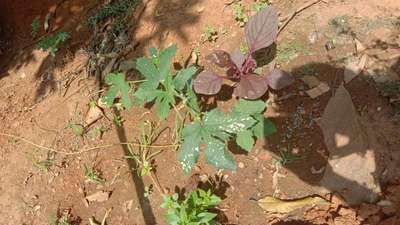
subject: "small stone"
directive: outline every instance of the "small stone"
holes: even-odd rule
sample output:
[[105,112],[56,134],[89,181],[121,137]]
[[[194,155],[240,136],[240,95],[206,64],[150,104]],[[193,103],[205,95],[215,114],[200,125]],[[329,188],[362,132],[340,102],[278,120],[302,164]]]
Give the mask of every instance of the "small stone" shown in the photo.
[[204,183],[205,182],[209,179],[208,175],[202,174],[204,175],[200,175],[200,177],[199,175],[200,181]]
[[319,33],[316,31],[314,31],[310,33],[308,38],[309,38],[310,43],[313,44],[317,42],[319,38]]
[[329,51],[335,48],[334,43],[332,41],[328,41],[327,43],[326,41],[325,48],[328,52]]
[[382,110],[382,107],[377,107],[377,110],[378,112]]
[[238,165],[239,168],[243,169],[245,165],[243,164],[245,163],[239,162]]

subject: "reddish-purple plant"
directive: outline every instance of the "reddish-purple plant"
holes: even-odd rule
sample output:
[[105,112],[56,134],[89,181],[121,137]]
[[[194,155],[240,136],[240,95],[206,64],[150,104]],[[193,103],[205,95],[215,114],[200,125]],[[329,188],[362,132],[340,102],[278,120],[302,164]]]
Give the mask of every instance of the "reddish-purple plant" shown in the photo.
[[280,89],[289,85],[293,82],[293,78],[289,73],[276,69],[268,74],[258,75],[254,71],[258,65],[252,55],[255,51],[271,46],[275,41],[277,36],[278,26],[278,18],[277,11],[273,6],[269,6],[252,17],[246,25],[245,30],[246,41],[249,48],[248,53],[244,55],[239,49],[230,54],[222,50],[215,50],[211,55],[206,56],[206,60],[222,68],[227,68],[226,75],[222,76],[210,71],[205,70],[198,75],[194,81],[194,89],[198,94],[212,95],[217,94],[220,90],[223,83],[223,79],[227,79],[234,82],[234,95],[242,98],[253,99],[260,98],[268,90],[268,86],[274,89]]

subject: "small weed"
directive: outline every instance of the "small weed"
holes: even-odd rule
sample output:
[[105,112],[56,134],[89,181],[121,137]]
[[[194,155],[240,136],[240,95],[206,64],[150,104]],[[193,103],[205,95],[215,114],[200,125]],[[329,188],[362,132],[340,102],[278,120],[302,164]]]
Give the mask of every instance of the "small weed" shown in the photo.
[[283,43],[277,47],[277,54],[276,59],[278,63],[285,64],[299,56],[299,54],[303,54],[305,55],[309,54],[309,49],[302,43],[298,41],[294,41],[290,42],[287,42]]
[[203,34],[202,35],[202,41],[205,42],[215,42],[218,38],[218,31],[216,31],[212,25],[207,25],[204,30]]
[[27,158],[32,162],[33,166],[44,172],[48,172],[53,165],[55,164],[53,160],[49,156],[44,160],[39,159],[36,157],[31,153],[27,153]]
[[249,18],[248,18],[245,7],[239,2],[233,5],[233,12],[235,21],[239,24],[240,27],[242,27],[247,23]]
[[304,157],[302,156],[297,155],[292,153],[291,150],[291,149],[287,150],[280,150],[280,158],[276,160],[283,166],[288,164],[299,160],[304,159]]
[[145,198],[149,198],[150,196],[153,192],[153,185],[149,185],[151,186],[145,186],[144,189],[144,196]]
[[122,127],[124,121],[120,115],[114,115],[113,120],[116,126],[121,127]]
[[100,177],[100,173],[98,171],[91,167],[86,167],[88,166],[84,165],[84,174],[86,179],[91,182],[99,184],[102,184],[106,182],[106,180]]
[[186,225],[191,224],[196,225],[213,224],[217,224],[214,218],[218,215],[208,211],[219,204],[221,200],[218,196],[212,194],[210,190],[206,191],[201,189],[197,189],[197,190],[190,192],[186,199],[180,201],[177,192],[171,196],[163,196],[164,203],[160,206],[168,211],[165,215],[165,218],[168,223],[172,225]]
[[84,128],[83,125],[72,122],[74,121],[69,121],[67,124],[66,128],[72,129],[73,133],[77,136],[83,136],[84,132]]
[[314,66],[311,64],[307,64],[298,69],[296,75],[299,75],[297,76],[302,77],[306,75],[314,75],[316,72]]
[[138,1],[136,0],[118,0],[116,1],[112,1],[104,7],[98,11],[95,15],[88,18],[88,23],[91,28],[95,28],[99,24],[104,22],[111,18],[114,18],[111,24],[111,32],[117,37],[125,28],[125,24],[127,24],[127,19],[128,15],[131,11],[131,9],[137,5]]
[[351,31],[349,23],[349,16],[345,15],[341,16],[339,16],[332,19],[329,23],[337,34],[346,34],[350,32]]
[[58,32],[58,33],[48,36],[44,38],[37,44],[37,48],[42,50],[45,51],[49,51],[51,56],[54,57],[55,57],[57,50],[58,52],[59,45],[60,45],[67,41],[70,37],[69,33],[65,32]]
[[136,141],[138,141],[141,145],[136,153],[132,148],[132,146],[128,145],[129,150],[131,154],[125,158],[135,160],[137,167],[135,169],[141,177],[149,175],[153,167],[151,160],[162,151],[161,150],[156,152],[150,152],[150,148],[146,147],[152,145],[156,140],[161,132],[156,124],[149,121],[146,121],[140,125],[140,139]]
[[40,23],[39,19],[36,18],[32,21],[31,26],[31,35],[33,38],[37,38],[36,37],[40,28]]
[[249,51],[249,49],[246,43],[243,42],[241,43],[239,48],[242,53],[245,54]]
[[50,215],[50,225],[72,225],[71,218],[71,213],[70,215],[69,211],[65,211],[67,212],[62,213],[62,215],[58,216],[55,214]]
[[384,97],[385,96],[393,96],[400,95],[400,82],[394,81],[390,82],[386,82],[379,85],[379,89],[380,89]]
[[254,12],[258,12],[266,8],[267,6],[268,8],[269,2],[268,0],[259,0],[257,1],[256,2],[252,4],[252,9]]

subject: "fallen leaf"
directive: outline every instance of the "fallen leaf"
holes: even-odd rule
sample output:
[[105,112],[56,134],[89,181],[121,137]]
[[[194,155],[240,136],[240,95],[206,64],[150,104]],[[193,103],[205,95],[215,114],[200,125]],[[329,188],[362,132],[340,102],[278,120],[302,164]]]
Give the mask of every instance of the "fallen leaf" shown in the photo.
[[306,75],[301,78],[301,79],[309,88],[313,88],[318,86],[321,83],[318,78],[317,78],[314,76]]
[[95,105],[90,107],[85,119],[85,122],[86,126],[90,125],[95,122],[101,118],[102,118],[103,114],[102,110],[97,106]]
[[364,68],[366,64],[368,57],[365,53],[359,60],[360,61],[354,61],[350,62],[345,66],[344,75],[344,79],[345,83],[347,83],[354,79],[355,77],[359,75]]
[[356,37],[354,40],[357,53],[359,53],[365,50],[366,50],[366,48]]
[[310,206],[321,205],[329,204],[329,202],[322,198],[317,196],[315,197],[308,197],[300,199],[294,200],[282,200],[275,198],[271,196],[268,196],[264,198],[259,200],[258,201],[259,206],[268,212],[279,213],[289,213],[295,210],[300,209],[304,207]]
[[330,88],[327,84],[322,82],[323,83],[321,83],[316,87],[306,91],[306,92],[310,97],[314,99],[314,98],[318,97],[323,94],[330,90]]
[[103,202],[108,200],[111,193],[112,192],[106,191],[99,191],[91,195],[87,196],[86,195],[86,200],[90,202]]

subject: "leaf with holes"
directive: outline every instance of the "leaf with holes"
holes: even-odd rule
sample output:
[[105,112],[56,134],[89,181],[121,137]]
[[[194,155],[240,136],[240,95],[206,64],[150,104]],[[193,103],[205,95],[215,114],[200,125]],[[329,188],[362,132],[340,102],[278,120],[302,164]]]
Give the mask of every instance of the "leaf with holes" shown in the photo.
[[212,72],[206,71],[202,71],[195,79],[193,85],[195,91],[200,94],[208,95],[212,95],[217,93],[220,91],[222,84],[222,77]]
[[129,92],[130,92],[130,87],[128,83],[127,83],[125,79],[125,75],[121,73],[111,73],[106,76],[105,80],[106,84],[110,86],[109,89],[106,94],[102,97],[102,101],[107,105],[105,106],[111,107],[114,103],[115,99],[119,96],[121,97],[121,102],[123,106],[127,109],[129,109],[132,107],[132,103]]
[[181,165],[185,174],[188,174],[195,164],[197,163],[200,152],[200,148],[199,146],[201,142],[202,138],[202,132],[203,128],[199,122],[194,122],[194,123],[187,125],[183,128],[182,135],[183,142],[181,147],[179,151],[178,152],[177,158]]
[[236,163],[232,155],[229,151],[226,150],[225,143],[217,139],[210,137],[205,140],[207,147],[206,145],[205,154],[206,162],[211,165],[219,169],[223,169],[236,170]]
[[271,45],[276,40],[278,29],[278,14],[276,8],[272,6],[268,6],[268,7],[259,12],[249,20],[250,21],[246,24],[245,31],[246,40],[249,47],[251,53],[252,53],[260,49],[265,48]]

